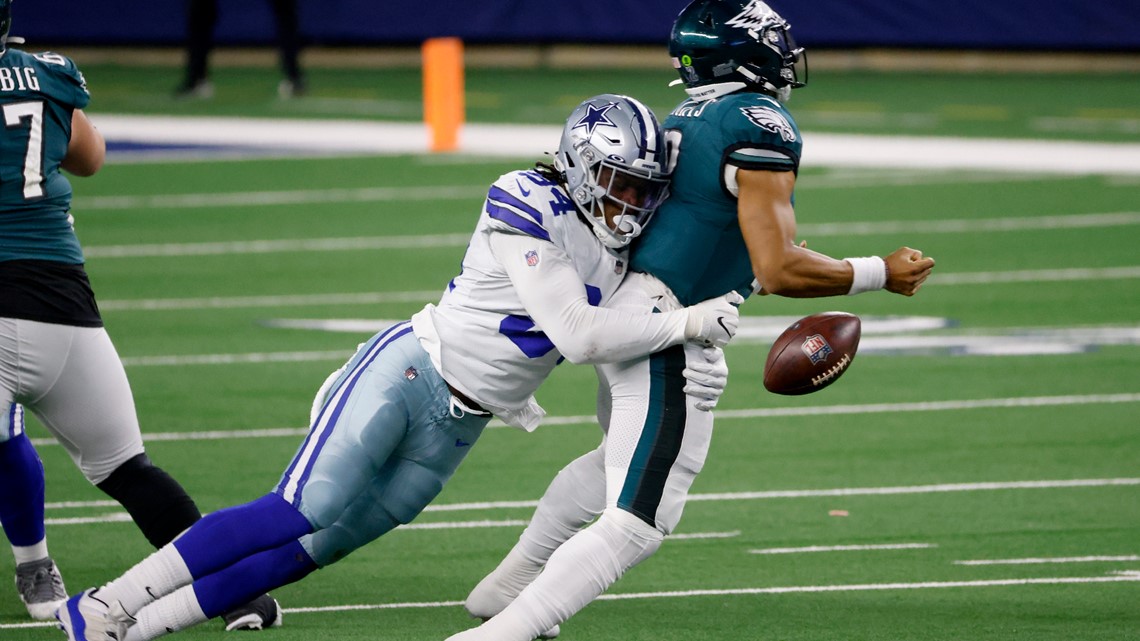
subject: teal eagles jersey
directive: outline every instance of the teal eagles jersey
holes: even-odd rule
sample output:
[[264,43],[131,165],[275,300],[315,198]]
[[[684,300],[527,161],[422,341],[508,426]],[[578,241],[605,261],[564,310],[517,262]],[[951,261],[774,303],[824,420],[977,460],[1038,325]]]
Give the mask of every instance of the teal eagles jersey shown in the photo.
[[0,261],[36,259],[72,264],[83,264],[83,256],[68,215],[72,192],[70,183],[59,169],[70,142],[73,110],[84,108],[90,100],[83,75],[69,58],[53,53],[32,54],[11,48],[0,54],[0,110],[3,116],[0,126]]
[[730,166],[745,169],[797,172],[802,148],[802,137],[790,113],[775,99],[759,93],[742,92],[703,102],[688,100],[680,104],[663,123],[666,139],[676,159],[670,195],[632,247],[631,270],[650,273],[665,282],[685,306],[735,290],[748,297],[754,279],[750,259],[738,223],[734,173],[726,183],[726,169]]

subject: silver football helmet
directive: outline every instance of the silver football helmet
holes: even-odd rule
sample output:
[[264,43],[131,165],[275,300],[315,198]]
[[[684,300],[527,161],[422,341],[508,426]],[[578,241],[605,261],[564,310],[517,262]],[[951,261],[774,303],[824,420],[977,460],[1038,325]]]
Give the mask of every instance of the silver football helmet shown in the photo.
[[653,112],[638,101],[623,95],[603,94],[584,101],[573,111],[566,123],[554,161],[554,168],[565,176],[568,194],[605,246],[617,249],[626,246],[639,234],[668,194],[669,179],[667,153],[660,126]]

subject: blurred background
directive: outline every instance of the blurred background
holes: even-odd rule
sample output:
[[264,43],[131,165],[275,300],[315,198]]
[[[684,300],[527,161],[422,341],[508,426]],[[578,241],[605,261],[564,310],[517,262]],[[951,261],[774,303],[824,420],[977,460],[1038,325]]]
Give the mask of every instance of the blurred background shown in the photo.
[[[937,258],[939,267],[915,299],[880,294],[824,300],[761,299],[743,306],[742,330],[726,351],[733,375],[717,413],[717,435],[677,538],[610,591],[626,600],[596,603],[563,627],[563,638],[692,641],[765,638],[810,641],[967,639],[993,641],[1135,640],[1140,624],[1140,420],[1140,3],[1136,0],[786,0],[772,4],[809,52],[810,80],[788,103],[806,141],[796,192],[797,229],[812,247],[834,256],[884,255],[905,243]],[[93,93],[87,112],[109,141],[109,164],[92,179],[73,178],[75,223],[107,327],[127,367],[151,457],[182,482],[206,512],[249,500],[271,488],[301,440],[316,387],[371,333],[434,302],[459,266],[487,188],[499,174],[529,166],[555,145],[566,114],[585,97],[604,92],[630,93],[663,116],[685,97],[665,50],[669,29],[685,0],[415,1],[320,0],[297,5],[302,87],[283,87],[275,16],[268,0],[220,0],[209,90],[185,92],[187,3],[182,0],[17,0],[12,31],[29,51],[53,50],[74,58]],[[549,420],[536,434],[490,428],[430,511],[413,524],[277,595],[289,614],[277,640],[440,639],[471,624],[455,605],[514,542],[555,470],[598,443],[592,368],[563,365],[538,394]],[[42,427],[31,426],[48,474],[49,540],[71,591],[108,581],[149,549],[127,518],[86,482]],[[777,333],[800,316],[830,309],[848,310],[864,319],[859,355],[844,379],[820,393],[793,398],[765,394],[760,383],[764,355]],[[463,41],[463,86],[448,94],[467,122],[456,154],[427,152],[422,43],[442,36]],[[33,641],[59,638],[50,626],[30,627],[14,594],[0,595],[0,638]],[[902,547],[869,552],[807,552],[863,545]],[[214,624],[181,635],[192,640],[220,632]]]
[[[328,0],[297,4],[302,67],[307,77],[305,96],[325,100],[292,106],[274,105],[270,113],[307,117],[418,119],[420,99],[418,79],[421,43],[432,37],[458,37],[465,43],[469,121],[558,122],[558,113],[578,102],[566,98],[551,112],[539,108],[549,91],[529,91],[530,109],[523,108],[521,96],[493,97],[501,87],[494,76],[480,75],[480,70],[584,70],[555,83],[563,85],[582,77],[601,77],[617,68],[659,74],[631,87],[622,83],[638,74],[614,76],[605,91],[622,90],[663,109],[673,106],[679,93],[660,86],[674,77],[664,48],[672,21],[685,0],[585,0],[536,4],[519,0],[417,2],[409,0],[376,3],[359,0]],[[848,71],[959,74],[994,73],[1073,74],[1086,83],[1090,75],[1109,73],[1140,74],[1140,7],[1132,0],[1090,3],[1079,0],[965,0],[949,4],[924,0],[796,0],[774,7],[792,24],[794,37],[809,50],[811,67],[816,74]],[[257,98],[272,98],[281,72],[264,78],[249,70],[278,69],[277,24],[269,0],[219,0],[215,36],[218,47],[209,60],[216,89],[211,103],[171,104],[165,100],[182,82],[189,2],[185,0],[109,0],[79,3],[68,0],[22,0],[15,5],[15,34],[28,38],[27,50],[57,49],[72,56],[88,75],[95,97],[94,112],[261,113],[268,107]],[[1109,102],[1136,106],[1140,82],[1116,88],[1078,84],[1057,88],[1073,94],[1110,93]],[[1001,88],[984,85],[954,88],[975,100]],[[855,113],[838,124],[866,126],[877,116]],[[903,130],[922,129],[921,123],[905,118],[892,123]],[[809,104],[806,126],[831,124],[826,113],[813,120]],[[906,101],[905,81],[893,81],[903,94],[886,102]],[[862,91],[863,99],[879,93],[883,88],[872,84]],[[829,89],[822,80],[801,96]],[[576,86],[556,94],[577,94]]]
[[[1108,0],[1092,3],[1075,0],[961,0],[950,4],[925,0],[800,0],[777,3],[774,8],[791,22],[802,44],[817,48],[901,47],[923,49],[973,49],[1043,51],[1135,51],[1140,49],[1140,12],[1131,0]],[[327,0],[299,4],[303,36],[309,44],[323,46],[416,45],[430,37],[457,36],[473,44],[585,43],[615,45],[662,45],[676,14],[688,3],[683,0],[603,0],[553,1],[540,5],[523,0],[439,1],[390,0],[380,4],[363,0]],[[178,45],[183,41],[187,2],[183,0],[112,0],[78,3],[67,0],[22,0],[16,5],[20,31],[41,41],[60,44],[109,46]],[[270,44],[274,34],[269,2],[222,0],[218,38],[223,44],[246,45]]]

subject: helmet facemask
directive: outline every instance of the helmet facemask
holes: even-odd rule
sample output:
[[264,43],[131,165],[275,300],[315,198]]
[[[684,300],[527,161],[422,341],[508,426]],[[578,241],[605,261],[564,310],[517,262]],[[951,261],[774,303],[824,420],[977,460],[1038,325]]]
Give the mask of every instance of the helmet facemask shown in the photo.
[[790,31],[790,26],[782,21],[761,30],[758,35],[759,42],[772,50],[779,59],[779,68],[777,73],[773,74],[772,64],[765,67],[750,63],[743,64],[736,70],[754,84],[759,85],[775,96],[782,102],[786,102],[790,97],[792,89],[806,86],[808,75],[807,55],[803,47],[797,47]]
[[650,110],[636,100],[623,96],[607,94],[583,102],[571,115],[565,126],[561,142],[555,157],[554,167],[565,176],[567,192],[586,222],[590,224],[595,234],[607,247],[618,249],[627,245],[643,230],[656,210],[668,195],[669,178],[665,168],[667,164],[663,138],[658,123]]
[[597,236],[608,246],[616,249],[627,245],[640,234],[655,212],[668,195],[669,180],[651,171],[639,171],[608,159],[603,159],[587,171],[588,176],[582,189],[588,190],[592,196],[587,206],[589,210],[587,214]]

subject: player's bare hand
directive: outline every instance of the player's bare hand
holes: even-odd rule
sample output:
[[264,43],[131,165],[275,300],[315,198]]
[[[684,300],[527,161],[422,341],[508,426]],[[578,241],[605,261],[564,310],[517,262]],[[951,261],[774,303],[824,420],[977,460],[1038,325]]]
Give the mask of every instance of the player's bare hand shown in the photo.
[[929,276],[935,264],[934,258],[924,257],[921,251],[906,247],[902,247],[886,257],[885,262],[887,266],[888,274],[885,288],[890,292],[907,296],[913,296]]

